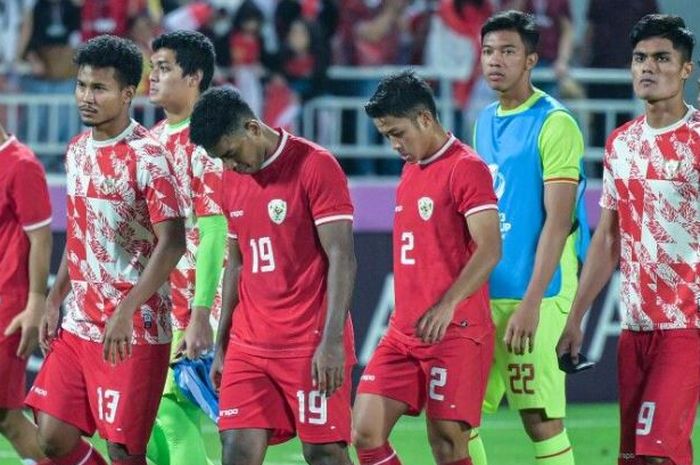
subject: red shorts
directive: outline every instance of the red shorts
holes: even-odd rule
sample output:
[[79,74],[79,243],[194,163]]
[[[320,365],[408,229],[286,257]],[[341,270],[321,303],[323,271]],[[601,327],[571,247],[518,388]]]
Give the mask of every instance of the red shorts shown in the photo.
[[82,339],[66,331],[60,331],[59,337],[54,341],[41,369],[26,399],[26,405],[79,428],[85,435],[90,436],[97,430],[101,436],[110,442],[124,445],[130,454],[144,454],[149,439],[164,386],[168,364],[170,348],[169,344],[132,346],[132,356],[126,361],[113,366],[103,360],[103,344]]
[[494,350],[494,337],[492,332],[478,341],[469,338],[455,337],[445,339],[434,345],[419,345],[390,329],[378,345],[362,376],[357,392],[378,395],[396,400],[408,405],[408,415],[418,415],[425,406],[428,418],[436,420],[447,420],[462,421],[473,427],[479,426],[481,419],[481,410]]
[[280,443],[290,439],[297,433],[302,442],[316,444],[339,442],[351,443],[351,381],[352,364],[347,364],[345,371],[345,379],[342,387],[329,398],[322,397],[312,385],[311,370],[311,357],[273,359],[255,356],[241,352],[235,345],[230,345],[226,355],[221,383],[219,404],[220,408],[219,430],[258,428],[272,430],[270,444]]
[[0,330],[0,371],[2,374],[2,381],[0,384],[0,408],[5,409],[19,409],[23,407],[23,402],[25,394],[26,373],[27,359],[22,359],[16,356],[21,336],[20,331],[8,337],[3,335],[5,329],[3,326]]
[[618,374],[621,427],[619,465],[644,464],[643,456],[668,457],[677,465],[692,465],[691,436],[700,388],[700,331],[690,329],[642,332],[623,330],[619,340],[618,355]]

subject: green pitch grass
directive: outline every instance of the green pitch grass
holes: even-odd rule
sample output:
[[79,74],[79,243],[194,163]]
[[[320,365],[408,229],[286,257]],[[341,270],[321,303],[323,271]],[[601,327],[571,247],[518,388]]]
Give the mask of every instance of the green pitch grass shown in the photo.
[[[616,463],[618,439],[618,418],[617,407],[613,404],[569,405],[568,412],[567,427],[574,449],[577,465],[612,465]],[[490,465],[535,465],[531,446],[521,427],[517,413],[502,408],[497,414],[485,416],[481,431],[484,441]],[[405,465],[430,465],[434,463],[426,440],[424,418],[403,417],[397,426],[390,440]],[[301,448],[297,439],[268,449],[265,465],[301,465],[305,463],[301,454]],[[217,432],[213,424],[209,423],[205,427],[205,435],[213,462],[218,464],[220,456]],[[0,437],[0,465],[20,465],[8,443]],[[700,449],[700,428],[696,428],[694,439],[695,451]],[[103,445],[97,442],[100,449],[104,451]]]

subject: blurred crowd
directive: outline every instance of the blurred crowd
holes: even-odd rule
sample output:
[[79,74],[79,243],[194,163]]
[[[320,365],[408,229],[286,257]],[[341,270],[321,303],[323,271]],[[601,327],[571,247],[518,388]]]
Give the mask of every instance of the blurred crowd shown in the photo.
[[[173,0],[0,0],[0,91],[51,94],[72,93],[74,73],[72,54],[79,44],[99,34],[108,33],[132,38],[143,51],[147,64],[152,39],[162,32],[181,29],[196,29],[209,36],[215,45],[218,65],[214,83],[231,83],[238,87],[256,112],[273,126],[292,126],[304,101],[323,94],[369,96],[377,83],[373,80],[332,83],[326,78],[329,65],[366,66],[393,65],[423,65],[447,70],[464,78],[455,83],[453,93],[456,106],[468,114],[471,108],[479,109],[494,96],[480,80],[479,59],[479,31],[484,20],[496,11],[513,8],[533,13],[541,30],[539,66],[552,68],[558,79],[544,89],[560,97],[582,97],[584,90],[567,75],[571,65],[607,68],[626,67],[630,60],[628,47],[609,45],[628,43],[627,34],[634,22],[643,15],[657,11],[656,0],[589,0],[585,38],[576,45],[570,0],[215,0],[201,1]],[[148,66],[138,91],[144,95],[148,92]],[[360,166],[359,171],[376,172],[378,167]],[[611,90],[586,89],[592,96]],[[628,88],[612,90],[628,96]]]

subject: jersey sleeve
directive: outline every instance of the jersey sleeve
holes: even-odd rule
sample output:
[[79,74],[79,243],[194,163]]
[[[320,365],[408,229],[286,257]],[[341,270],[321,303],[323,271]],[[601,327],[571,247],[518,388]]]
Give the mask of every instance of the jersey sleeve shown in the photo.
[[24,231],[31,231],[51,224],[51,208],[46,177],[43,167],[38,160],[24,160],[18,164],[13,180],[11,193],[19,221]]
[[612,142],[613,138],[611,136],[606,143],[603,166],[603,182],[601,197],[599,203],[600,207],[610,210],[617,210],[617,203],[618,197],[614,181],[614,175],[610,161],[612,157],[614,150]]
[[469,159],[465,158],[457,162],[452,172],[450,179],[450,190],[454,201],[460,214],[467,216],[484,210],[497,209],[497,204],[498,200],[493,189],[493,182],[491,174],[486,164],[477,158]]
[[222,214],[222,176],[223,168],[220,161],[210,158],[201,147],[195,147],[192,157],[192,196],[193,210],[196,217],[202,217]]
[[555,111],[548,116],[541,130],[538,141],[543,169],[543,178],[545,183],[556,182],[562,182],[578,184],[579,180],[581,161],[584,150],[583,136],[576,122],[571,115],[564,111]]
[[137,153],[137,180],[139,189],[145,197],[150,219],[153,224],[168,220],[182,217],[182,206],[179,199],[177,183],[173,167],[166,152],[165,148],[155,144],[146,146]]
[[309,157],[304,165],[303,178],[303,184],[305,188],[312,214],[316,226],[334,221],[343,220],[352,221],[354,211],[349,192],[347,179],[338,162],[329,152],[316,152]]

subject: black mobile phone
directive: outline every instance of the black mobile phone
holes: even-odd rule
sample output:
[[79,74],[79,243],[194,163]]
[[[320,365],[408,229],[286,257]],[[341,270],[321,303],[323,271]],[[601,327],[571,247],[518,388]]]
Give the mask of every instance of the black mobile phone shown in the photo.
[[585,355],[579,352],[578,359],[578,363],[574,364],[571,357],[571,353],[563,353],[558,359],[559,369],[569,374],[575,374],[588,369],[592,368],[595,364],[595,362],[589,361]]

